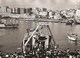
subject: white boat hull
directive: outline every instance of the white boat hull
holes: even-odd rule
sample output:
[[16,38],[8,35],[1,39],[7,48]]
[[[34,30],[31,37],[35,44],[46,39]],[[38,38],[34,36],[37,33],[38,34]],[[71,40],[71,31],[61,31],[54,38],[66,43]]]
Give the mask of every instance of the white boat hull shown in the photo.
[[69,40],[76,41],[76,38],[75,38],[68,36],[67,36]]
[[4,24],[0,24],[0,27],[5,27],[5,25]]

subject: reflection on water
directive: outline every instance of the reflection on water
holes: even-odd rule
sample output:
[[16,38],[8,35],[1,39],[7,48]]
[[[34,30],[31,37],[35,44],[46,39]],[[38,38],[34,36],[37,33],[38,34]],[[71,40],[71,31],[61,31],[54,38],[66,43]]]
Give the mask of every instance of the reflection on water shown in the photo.
[[[65,49],[70,48],[71,50],[78,49],[80,48],[80,31],[79,33],[80,27],[79,29],[80,25],[68,26],[64,23],[53,23],[51,27],[52,32],[55,40],[56,42],[59,46],[60,50],[61,50]],[[21,48],[21,45],[23,44],[21,44],[25,33],[27,28],[31,28],[32,22],[27,22],[21,21],[18,29],[0,29],[0,46],[1,46],[0,50],[7,52],[21,51],[22,50],[17,48]],[[67,33],[71,32],[72,31],[78,34],[78,36],[76,37],[78,37],[77,41],[77,45],[76,46],[75,42],[69,41],[69,39],[67,37]]]

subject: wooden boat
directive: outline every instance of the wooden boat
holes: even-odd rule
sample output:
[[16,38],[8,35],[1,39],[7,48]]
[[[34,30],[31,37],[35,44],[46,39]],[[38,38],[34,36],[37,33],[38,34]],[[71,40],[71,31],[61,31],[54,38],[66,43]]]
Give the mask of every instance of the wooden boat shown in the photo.
[[76,19],[78,20],[75,20],[75,24],[78,25],[76,24],[80,24],[80,19]]
[[66,23],[66,25],[72,25],[74,21],[72,20],[68,20]]
[[0,28],[17,28],[19,25],[19,21],[15,19],[1,19],[0,22]]
[[72,41],[77,41],[77,34],[73,33],[69,34],[68,34],[67,38]]
[[[24,54],[27,52],[31,51],[35,49],[36,49],[36,52],[39,52],[37,51],[38,49],[41,50],[39,49],[45,50],[49,49],[50,51],[52,47],[53,49],[56,44],[55,40],[54,39],[51,31],[48,23],[46,22],[47,23],[43,22],[41,22],[37,24],[37,27],[32,30],[30,29],[28,29],[26,34],[24,36],[22,44],[22,49]],[[46,28],[48,33],[49,31],[50,33],[51,34],[47,33],[49,34],[45,34],[46,32],[45,33],[45,29]],[[45,26],[45,28],[44,27],[42,26]],[[41,31],[42,31],[42,32],[41,33]]]

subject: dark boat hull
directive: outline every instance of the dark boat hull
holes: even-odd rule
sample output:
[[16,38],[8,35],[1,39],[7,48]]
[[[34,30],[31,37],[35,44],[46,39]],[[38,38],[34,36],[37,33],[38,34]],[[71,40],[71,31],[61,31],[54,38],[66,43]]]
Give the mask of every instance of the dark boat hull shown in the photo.
[[71,25],[75,22],[72,20],[68,20],[66,23],[66,25]]

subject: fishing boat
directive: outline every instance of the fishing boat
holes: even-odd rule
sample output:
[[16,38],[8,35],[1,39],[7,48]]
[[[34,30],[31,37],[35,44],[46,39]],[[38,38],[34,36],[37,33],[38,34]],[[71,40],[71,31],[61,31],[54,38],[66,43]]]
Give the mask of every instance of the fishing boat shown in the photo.
[[72,25],[73,24],[73,20],[68,20],[66,23],[66,25]]
[[77,41],[77,34],[73,33],[69,33],[71,34],[68,34],[67,38],[72,41]]
[[19,21],[15,19],[1,19],[0,22],[0,28],[17,28],[19,25]]
[[66,25],[72,25],[74,23],[74,19],[72,18],[68,18],[66,22]]
[[75,22],[76,26],[78,24],[80,24],[80,19],[76,19]]
[[[43,52],[39,50],[45,50],[46,51],[46,50],[51,50],[52,47],[54,49],[54,47],[56,45],[56,43],[54,39],[50,28],[48,22],[45,23],[45,22],[41,22],[37,24],[36,28],[34,28],[34,29],[32,28],[31,29],[27,29],[27,31],[26,34],[24,35],[23,42],[22,42],[22,49],[24,54],[26,54],[27,52],[30,52],[35,50],[35,52],[39,53],[40,52]],[[33,29],[32,31],[31,29]],[[49,32],[48,34],[47,32]],[[48,29],[46,30],[46,29]],[[45,32],[46,31],[46,32]],[[33,52],[32,52],[33,53]],[[30,54],[29,55],[30,55]]]
[[0,24],[0,28],[4,28],[6,26],[4,24]]
[[17,28],[19,26],[14,24],[12,25],[0,24],[0,28]]

